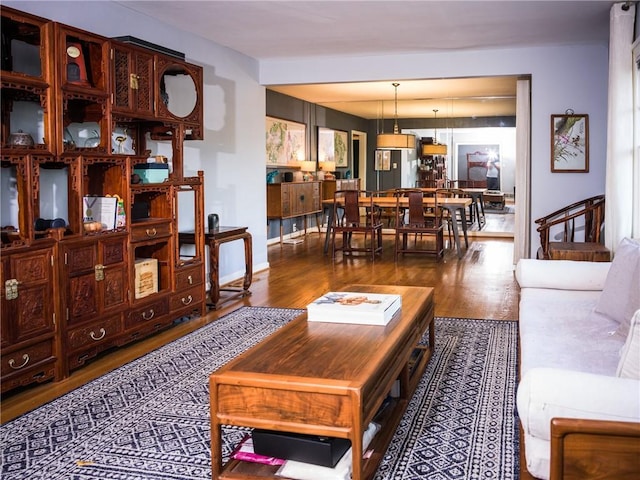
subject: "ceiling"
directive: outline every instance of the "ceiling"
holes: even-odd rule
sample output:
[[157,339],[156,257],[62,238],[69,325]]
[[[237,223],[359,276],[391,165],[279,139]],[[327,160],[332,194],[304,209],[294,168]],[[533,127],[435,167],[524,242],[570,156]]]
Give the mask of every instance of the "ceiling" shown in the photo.
[[[558,1],[542,0],[408,1],[400,0],[240,1],[236,0],[172,1],[124,0],[118,3],[174,27],[203,37],[260,61],[319,56],[385,55],[499,48],[594,43],[606,45],[608,41],[610,6],[617,2],[606,0]],[[438,117],[463,117],[515,115],[516,77],[487,77],[468,79],[432,79],[403,81],[398,88],[397,118],[427,118],[435,115],[433,110],[438,109]],[[385,82],[282,86],[267,86],[272,89],[304,100],[368,119],[389,118],[395,115],[393,78]]]

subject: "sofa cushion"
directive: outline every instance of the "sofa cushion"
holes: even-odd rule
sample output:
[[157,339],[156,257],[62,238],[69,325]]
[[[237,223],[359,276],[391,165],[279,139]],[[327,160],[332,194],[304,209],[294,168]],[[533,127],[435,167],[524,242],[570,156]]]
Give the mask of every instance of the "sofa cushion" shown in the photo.
[[520,259],[516,266],[516,278],[520,287],[525,288],[594,291],[600,291],[604,288],[611,262],[591,262],[564,260],[556,260],[552,261],[532,259]]
[[626,341],[621,351],[621,355],[616,375],[625,378],[640,379],[640,310],[637,310],[634,315],[631,321],[630,327]]
[[626,238],[620,242],[607,276],[603,290],[595,310],[619,323],[618,333],[626,338],[629,329],[630,321],[635,311],[640,309],[640,242]]
[[521,342],[521,374],[523,375],[532,368],[539,367],[559,368],[614,376],[619,362],[619,354],[625,338],[614,334],[618,326],[616,322],[603,315],[592,313],[601,292],[595,291],[568,291],[549,289],[526,288],[521,291],[519,327]]

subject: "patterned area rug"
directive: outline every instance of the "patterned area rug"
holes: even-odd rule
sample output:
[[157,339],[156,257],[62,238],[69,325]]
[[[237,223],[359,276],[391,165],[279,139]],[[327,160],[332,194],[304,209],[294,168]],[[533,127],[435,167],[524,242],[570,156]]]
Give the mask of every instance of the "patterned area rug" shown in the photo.
[[[211,478],[208,379],[209,374],[295,317],[299,310],[252,307],[243,307],[225,317],[114,371],[1,427],[0,432],[2,453],[1,476],[4,480],[98,480],[102,479],[141,480],[191,480]],[[517,348],[517,326],[516,322],[436,318],[436,351],[380,466],[375,479],[516,479],[518,470],[518,436],[515,403]],[[224,459],[248,430],[237,428],[224,428]]]

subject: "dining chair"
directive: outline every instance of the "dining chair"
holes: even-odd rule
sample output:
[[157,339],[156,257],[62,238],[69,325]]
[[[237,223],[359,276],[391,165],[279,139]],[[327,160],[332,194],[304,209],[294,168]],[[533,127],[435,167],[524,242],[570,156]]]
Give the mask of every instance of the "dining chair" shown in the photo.
[[[386,221],[386,227],[390,229],[395,219],[395,206],[393,207],[379,207],[379,216],[384,225]],[[373,197],[395,197],[396,193],[396,189],[389,189],[387,190],[382,190],[373,192]]]
[[[449,248],[452,248],[453,242],[453,222],[458,222],[459,220],[454,214],[453,216],[450,210],[440,207],[437,210],[443,224],[446,224],[449,243]],[[436,205],[441,202],[438,201],[447,198],[456,198],[463,194],[462,190],[450,188],[443,188],[435,190]],[[466,214],[463,211],[462,214]]]
[[[343,255],[352,255],[356,253],[363,253],[370,254],[373,260],[377,254],[382,254],[382,231],[383,225],[380,218],[379,209],[374,202],[375,198],[371,192],[354,190],[339,190],[334,193],[334,210],[331,237],[333,259],[335,260],[337,251],[342,251]],[[337,235],[342,237],[342,243],[338,246],[336,240]],[[338,210],[342,210],[342,216],[338,215]],[[353,237],[363,236],[362,240]]]
[[[444,226],[441,220],[441,215],[429,215],[425,208],[422,191],[413,189],[398,190],[396,205],[395,246],[395,258],[397,262],[399,254],[418,253],[434,255],[439,260],[444,255]],[[437,195],[435,199],[434,211],[438,212]],[[408,241],[413,233],[413,242]]]

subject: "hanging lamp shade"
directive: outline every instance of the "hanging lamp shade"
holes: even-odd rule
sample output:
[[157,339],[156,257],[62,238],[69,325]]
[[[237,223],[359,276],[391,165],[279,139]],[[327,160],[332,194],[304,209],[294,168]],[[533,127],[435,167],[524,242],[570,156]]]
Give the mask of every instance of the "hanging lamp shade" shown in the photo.
[[393,133],[381,133],[377,135],[377,149],[412,149],[416,148],[416,142],[415,135],[411,134],[404,134],[400,133],[397,120],[397,88],[400,83],[393,83],[395,90],[395,108],[394,129]]
[[422,144],[422,155],[426,156],[427,155],[447,155],[447,144]]
[[415,148],[415,144],[416,142],[414,134],[389,133],[387,134],[378,134],[377,139],[377,149],[411,149]]

